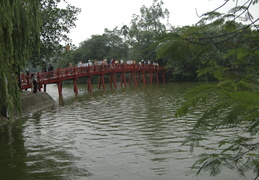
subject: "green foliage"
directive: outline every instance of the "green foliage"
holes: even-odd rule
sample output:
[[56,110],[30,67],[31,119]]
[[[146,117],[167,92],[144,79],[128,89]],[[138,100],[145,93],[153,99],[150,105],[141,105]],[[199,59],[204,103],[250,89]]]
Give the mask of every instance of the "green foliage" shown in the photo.
[[199,27],[185,27],[181,28],[174,29],[172,33],[167,34],[164,38],[160,40],[157,50],[157,58],[162,58],[166,59],[166,66],[168,69],[172,69],[171,73],[174,81],[185,81],[204,80],[208,80],[212,78],[204,73],[198,76],[196,75],[200,72],[196,71],[201,67],[208,63],[208,59],[211,57],[217,58],[219,55],[219,60],[222,55],[216,51],[214,46],[203,46],[200,44],[194,44],[186,40],[186,38],[189,38],[198,40],[200,36],[200,31],[201,31]]
[[[200,71],[200,73],[209,73],[219,80],[220,80],[218,84],[214,86],[202,86],[194,88],[192,91],[188,92],[188,98],[184,105],[178,110],[177,115],[183,115],[190,112],[190,107],[196,106],[198,102],[202,102],[201,105],[205,107],[202,116],[197,121],[193,129],[189,140],[192,141],[193,133],[201,131],[207,131],[209,132],[219,130],[224,127],[235,128],[241,128],[241,134],[250,134],[249,141],[247,138],[243,141],[233,141],[230,137],[224,141],[230,141],[230,147],[226,149],[222,152],[217,154],[210,154],[202,155],[195,165],[202,164],[200,170],[210,170],[212,175],[217,175],[224,166],[229,167],[232,169],[236,169],[241,175],[244,175],[246,171],[251,170],[256,174],[258,174],[258,164],[259,160],[257,155],[259,144],[256,140],[259,134],[258,127],[259,108],[258,103],[259,102],[258,83],[257,79],[258,69],[256,65],[252,66],[253,62],[249,67],[244,66],[249,60],[249,56],[242,50],[236,54],[237,61],[233,61],[232,67],[216,66],[210,66],[207,68]],[[234,66],[243,64],[242,66],[236,67]],[[243,61],[239,61],[238,59],[243,59]],[[234,145],[235,149],[232,148]]]
[[106,29],[104,34],[100,35],[94,35],[89,39],[81,43],[79,48],[72,52],[72,58],[74,63],[78,63],[76,62],[81,61],[85,62],[90,59],[95,60],[102,60],[106,58],[110,59],[114,58],[115,59],[126,59],[128,56],[128,47],[120,36],[119,34],[119,30],[116,28],[111,31],[107,29]]
[[32,49],[38,52],[39,48],[39,42],[41,22],[41,18],[39,8],[39,1],[29,0],[22,0],[24,1],[16,0],[11,1],[7,0],[3,0],[0,5],[0,15],[1,13],[0,22],[0,92],[0,110],[1,114],[5,115],[9,114],[12,119],[12,117],[15,107],[18,111],[20,107],[19,94],[19,90],[17,81],[18,77],[19,69],[25,65],[27,59],[31,54]]
[[[199,56],[194,56],[197,60],[196,72],[198,77],[209,77],[217,80],[217,83],[195,87],[191,90],[187,92],[186,101],[176,113],[176,117],[195,112],[197,108],[202,114],[193,127],[188,138],[182,143],[190,143],[192,151],[195,146],[212,132],[220,132],[224,129],[231,128],[238,132],[239,136],[229,136],[222,140],[217,142],[221,151],[209,154],[202,154],[193,167],[199,169],[198,174],[203,170],[208,170],[213,177],[221,172],[224,167],[236,170],[239,174],[244,176],[247,171],[254,172],[256,180],[259,176],[259,158],[258,154],[259,146],[258,138],[259,132],[259,92],[259,83],[258,79],[259,71],[259,58],[258,54],[259,42],[259,33],[257,28],[259,19],[252,21],[252,15],[249,14],[249,8],[251,4],[255,4],[259,1],[252,1],[243,5],[232,8],[227,14],[219,13],[215,11],[210,12],[203,15],[201,21],[195,26],[191,27],[177,28],[162,41],[158,50],[158,57],[168,57],[168,67],[172,68],[173,72],[190,60],[185,54],[199,54]],[[236,19],[241,18],[242,14],[246,14],[246,19],[252,22],[248,25],[243,25],[236,22]],[[184,76],[184,68],[180,75]],[[186,47],[191,47],[190,53]],[[181,47],[177,47],[178,43]],[[173,66],[178,65],[178,67]]]
[[61,8],[57,5],[62,1],[66,2],[63,0],[42,0],[40,6],[41,14],[42,18],[41,35],[41,44],[40,55],[34,51],[30,59],[32,64],[36,67],[36,66],[40,66],[44,67],[48,61],[59,60],[62,58],[65,58],[64,53],[65,47],[64,49],[64,44],[71,44],[71,39],[67,35],[70,31],[70,29],[75,27],[75,22],[77,19],[77,14],[80,13],[80,9],[67,3],[65,8]]
[[245,172],[250,170],[256,174],[256,178],[254,179],[257,179],[258,175],[258,170],[259,166],[258,161],[259,157],[256,153],[259,145],[258,143],[253,143],[253,139],[239,136],[230,140],[223,140],[219,142],[220,146],[222,146],[228,144],[229,146],[216,155],[216,153],[210,154],[201,154],[199,157],[201,158],[193,165],[193,169],[194,168],[201,165],[197,174],[198,174],[202,171],[200,170],[210,171],[210,175],[212,176],[216,176],[217,175],[221,172],[224,167],[226,167],[232,170],[236,169],[240,176],[245,176]]
[[169,16],[169,11],[162,8],[163,4],[163,1],[159,1],[154,0],[152,6],[148,8],[149,7],[142,6],[140,10],[140,15],[134,14],[133,19],[132,19],[129,27],[123,27],[124,31],[123,31],[128,44],[131,49],[129,55],[131,59],[141,60],[142,59],[155,61],[156,57],[155,53],[156,47],[154,44],[156,41],[162,37],[162,36],[166,31],[166,27],[162,21]]
[[190,107],[203,107],[203,115],[198,119],[189,136],[184,143],[190,142],[191,148],[192,149],[202,141],[204,136],[213,131],[219,131],[223,128],[234,128],[240,132],[240,137],[227,137],[223,140],[218,142],[219,147],[224,147],[222,151],[218,153],[208,154],[202,154],[195,164],[194,163],[193,168],[199,167],[198,175],[201,170],[209,170],[212,176],[214,176],[221,172],[224,167],[237,170],[240,175],[245,175],[245,171],[252,171],[256,174],[258,174],[258,165],[259,159],[258,152],[259,144],[258,140],[259,130],[258,126],[259,124],[259,108],[258,104],[259,100],[259,93],[252,90],[253,89],[248,83],[242,82],[233,83],[232,81],[226,81],[216,84],[212,84],[195,87],[188,92],[186,96],[186,101],[178,111],[177,110],[176,116],[183,116],[196,110]]

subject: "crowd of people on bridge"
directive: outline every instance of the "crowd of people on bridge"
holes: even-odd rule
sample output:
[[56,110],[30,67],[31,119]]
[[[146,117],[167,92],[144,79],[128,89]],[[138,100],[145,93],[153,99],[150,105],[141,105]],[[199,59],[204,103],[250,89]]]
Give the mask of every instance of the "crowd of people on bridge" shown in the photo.
[[138,62],[135,60],[117,60],[113,59],[109,60],[105,59],[101,61],[95,60],[89,60],[85,62],[81,61],[80,60],[77,64],[77,67],[85,67],[95,65],[102,65],[121,64],[125,64],[129,65],[134,64],[151,64],[155,66],[159,66],[159,64],[157,63],[155,63],[150,60],[142,60]]

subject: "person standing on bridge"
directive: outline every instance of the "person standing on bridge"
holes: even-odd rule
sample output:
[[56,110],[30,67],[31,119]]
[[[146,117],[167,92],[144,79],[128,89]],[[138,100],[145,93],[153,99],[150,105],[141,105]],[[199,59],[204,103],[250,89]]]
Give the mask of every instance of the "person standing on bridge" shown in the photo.
[[112,69],[115,69],[115,64],[116,60],[112,58],[111,61],[112,67],[111,65]]
[[88,66],[92,66],[92,64],[91,60],[88,60]]
[[31,80],[33,93],[37,93],[37,87],[38,85],[36,75],[34,72],[31,76]]
[[54,69],[55,68],[51,65],[53,64],[49,64],[48,71],[53,71]]
[[51,77],[53,76],[53,72],[54,68],[52,65],[53,64],[49,64],[48,70],[49,74],[48,72],[50,78]]

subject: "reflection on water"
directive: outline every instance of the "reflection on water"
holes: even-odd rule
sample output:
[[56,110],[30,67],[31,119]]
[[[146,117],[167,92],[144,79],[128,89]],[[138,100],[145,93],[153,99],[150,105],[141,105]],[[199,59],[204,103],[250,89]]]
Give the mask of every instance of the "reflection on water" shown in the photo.
[[223,133],[214,134],[193,152],[189,151],[189,145],[181,145],[199,112],[198,113],[177,119],[174,118],[174,113],[182,101],[183,92],[192,86],[192,83],[175,83],[171,84],[164,84],[133,87],[105,91],[97,90],[92,93],[88,94],[84,85],[79,88],[80,94],[75,98],[72,87],[63,88],[63,99],[58,99],[56,85],[48,87],[47,91],[57,102],[56,106],[45,109],[26,118],[20,128],[14,125],[3,127],[0,139],[1,143],[0,150],[0,169],[1,179],[47,179],[112,179],[132,180],[137,179],[174,179],[178,180],[195,179],[199,180],[216,179],[243,179],[234,172],[230,171],[224,171],[213,179],[207,172],[196,177],[196,171],[190,169],[199,153],[216,151],[217,147],[213,141],[237,133],[227,131]]
[[10,177],[8,179],[15,179],[16,176],[24,177],[26,173],[25,171],[26,167],[26,151],[24,145],[24,141],[21,135],[22,133],[22,129],[17,127],[4,126],[6,127],[2,128],[1,127],[0,142],[0,169],[1,179],[7,179],[6,177]]

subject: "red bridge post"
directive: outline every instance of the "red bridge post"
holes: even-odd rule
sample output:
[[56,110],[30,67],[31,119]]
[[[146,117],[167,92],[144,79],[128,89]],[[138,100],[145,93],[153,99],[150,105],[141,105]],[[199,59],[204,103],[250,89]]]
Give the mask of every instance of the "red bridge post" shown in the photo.
[[123,71],[121,75],[121,88],[123,83],[124,83],[124,87],[128,86],[127,85],[126,79],[125,76],[125,71]]
[[163,83],[165,83],[165,73],[163,72],[162,71]]
[[98,86],[100,90],[101,84],[103,88],[103,90],[105,90],[104,77],[104,73],[101,73],[100,76],[99,82],[99,86]]
[[137,71],[135,71],[131,72],[131,73],[129,81],[129,85],[131,84],[132,78],[134,82],[134,85],[137,85],[136,72]]
[[144,85],[146,85],[146,80],[145,71],[143,71],[141,72],[142,76],[142,80]]
[[77,82],[77,78],[76,78],[74,79],[73,80],[74,86],[74,90],[75,94],[78,94],[78,89]]
[[156,76],[157,83],[159,83],[159,73],[157,71]]
[[57,80],[58,91],[60,98],[62,95],[62,80],[60,76],[60,68],[58,68],[56,72]]
[[62,96],[62,81],[58,81],[57,83],[59,96]]
[[152,84],[153,80],[153,74],[150,70],[149,74],[150,78],[150,84]]
[[114,84],[114,88],[116,88],[116,80],[115,73],[114,72],[110,74],[110,88],[112,88],[112,84]]
[[92,88],[91,79],[92,76],[91,75],[87,77],[88,91],[91,92],[92,92]]

